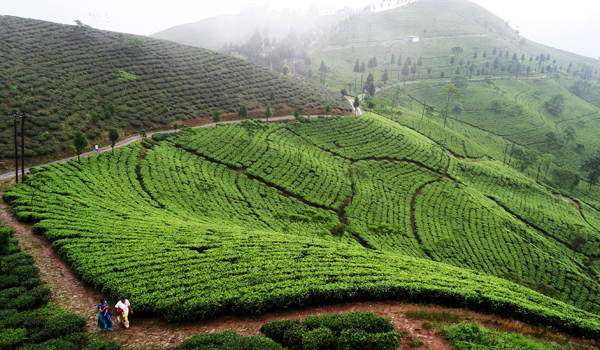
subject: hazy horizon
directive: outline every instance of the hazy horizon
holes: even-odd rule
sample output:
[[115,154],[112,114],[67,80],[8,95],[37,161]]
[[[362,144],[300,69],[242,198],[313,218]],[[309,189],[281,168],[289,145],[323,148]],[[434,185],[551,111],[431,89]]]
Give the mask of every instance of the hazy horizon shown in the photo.
[[[243,0],[232,0],[221,3],[192,2],[180,0],[163,1],[155,0],[140,1],[136,0],[93,0],[84,2],[75,0],[58,0],[50,2],[46,0],[24,0],[5,4],[0,9],[0,14],[31,18],[72,25],[76,19],[99,29],[148,36],[177,25],[196,22],[206,18],[222,15],[239,13],[244,8],[267,5],[273,10],[309,8],[311,4],[298,7],[297,2],[289,1],[264,0],[255,2]],[[502,2],[491,0],[471,0],[487,9],[520,30],[522,36],[539,43],[594,58],[600,58],[600,47],[589,43],[596,42],[596,33],[600,32],[600,2],[592,2],[581,0],[573,0],[567,5],[552,1],[530,1],[506,0]],[[350,7],[354,9],[363,8],[370,3],[378,5],[381,1],[355,0],[321,0],[318,4],[320,8],[327,7],[341,8]]]

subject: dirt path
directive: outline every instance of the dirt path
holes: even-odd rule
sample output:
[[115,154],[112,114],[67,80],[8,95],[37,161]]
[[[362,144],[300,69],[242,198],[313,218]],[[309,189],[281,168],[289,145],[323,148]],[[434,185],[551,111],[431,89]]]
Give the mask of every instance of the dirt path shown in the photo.
[[[141,135],[135,135],[120,141],[115,144],[115,148],[120,148],[135,142],[141,140]],[[77,156],[73,156],[71,157],[65,158],[42,164],[34,165],[36,167],[59,163],[66,162],[77,158]],[[269,118],[269,122],[276,122],[296,119],[293,115],[289,116],[273,117]],[[15,171],[0,174],[0,181],[6,180],[15,176]],[[147,137],[151,137],[154,133],[173,133],[179,131],[180,130],[167,130],[147,133]],[[232,120],[222,121],[217,124],[229,124],[241,122],[243,120],[237,119]],[[209,123],[196,126],[192,128],[212,127],[216,126],[217,123]],[[99,148],[99,153],[111,151],[111,146],[107,146]],[[80,157],[86,157],[96,152],[94,151],[90,151],[81,154]],[[254,120],[258,120],[266,122],[266,118],[254,118]],[[309,115],[308,118],[317,118],[317,115]],[[29,168],[25,168],[25,173],[29,172]],[[21,169],[19,169],[19,177],[21,173]],[[359,109],[359,115],[361,114]]]
[[567,197],[562,196],[558,194],[553,193],[552,196],[563,199],[566,202],[573,204],[577,207],[577,209],[581,214],[581,210],[579,204],[579,203],[572,199]]
[[[431,349],[452,349],[440,335],[436,335],[433,329],[425,330],[420,321],[408,319],[403,313],[414,306],[398,302],[354,303],[281,311],[254,317],[243,315],[222,316],[205,321],[183,324],[169,324],[157,318],[136,318],[135,313],[131,319],[132,326],[128,332],[117,326],[113,332],[99,332],[95,326],[96,313],[95,308],[102,295],[97,291],[81,282],[67,264],[53,250],[51,246],[43,237],[34,235],[29,227],[14,220],[8,205],[2,201],[0,205],[0,222],[15,229],[15,235],[22,249],[33,256],[37,265],[40,269],[40,277],[52,291],[52,305],[80,315],[87,319],[86,331],[94,339],[113,339],[123,344],[125,349],[132,349],[142,347],[157,348],[161,349],[179,344],[185,339],[195,334],[209,332],[217,332],[225,330],[233,330],[243,335],[261,335],[259,331],[261,325],[272,320],[284,318],[293,319],[303,319],[310,315],[330,313],[345,313],[353,311],[370,311],[389,318],[395,325],[397,329],[406,331],[414,337],[419,338]],[[135,312],[135,301],[132,302]],[[421,349],[428,348],[422,345]]]
[[[111,339],[123,344],[123,349],[133,349],[143,347],[154,349],[162,349],[180,344],[184,339],[196,334],[233,330],[242,335],[261,335],[259,331],[261,325],[276,319],[303,319],[311,315],[367,311],[389,318],[397,330],[405,333],[401,349],[422,349],[449,350],[453,348],[435,330],[427,326],[427,322],[407,317],[410,312],[441,313],[456,315],[462,320],[476,321],[489,328],[530,335],[541,334],[547,340],[569,341],[580,344],[591,345],[591,341],[551,333],[545,328],[533,328],[517,321],[502,319],[492,315],[484,315],[467,310],[418,305],[395,301],[373,302],[357,302],[277,311],[260,316],[234,315],[225,315],[193,323],[170,324],[156,317],[138,317],[134,314],[131,318],[131,330],[125,331],[117,325],[113,332],[100,332],[95,325],[96,313],[95,309],[99,298],[103,297],[99,292],[81,282],[70,268],[53,250],[51,246],[43,237],[34,235],[29,226],[17,222],[11,215],[10,207],[0,200],[0,222],[15,229],[15,236],[23,250],[31,254],[40,270],[40,277],[52,291],[52,305],[83,316],[87,319],[86,331],[92,339]],[[135,311],[135,301],[131,301]],[[115,301],[108,301],[113,306]],[[421,342],[420,346],[414,345]]]
[[13,219],[10,213],[10,208],[4,201],[0,201],[0,222],[5,225],[11,227],[15,230],[14,238],[19,239],[19,244],[24,251],[32,255],[35,259],[36,264],[40,270],[40,277],[52,291],[52,306],[61,306],[64,310],[74,312],[83,316],[88,320],[88,328],[93,328],[95,324],[95,318],[93,313],[96,302],[101,296],[90,288],[83,285],[76,277],[74,273],[70,268],[53,250],[50,244],[42,237],[33,234],[29,226],[20,223]]

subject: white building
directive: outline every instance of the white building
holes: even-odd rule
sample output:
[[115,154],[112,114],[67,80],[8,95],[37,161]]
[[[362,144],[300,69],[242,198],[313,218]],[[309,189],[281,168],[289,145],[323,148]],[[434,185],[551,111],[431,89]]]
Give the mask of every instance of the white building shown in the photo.
[[337,10],[334,8],[323,8],[318,10],[318,14],[320,17],[323,16],[327,16],[336,14]]
[[405,37],[405,41],[410,42],[419,42],[419,38],[418,36],[406,35]]

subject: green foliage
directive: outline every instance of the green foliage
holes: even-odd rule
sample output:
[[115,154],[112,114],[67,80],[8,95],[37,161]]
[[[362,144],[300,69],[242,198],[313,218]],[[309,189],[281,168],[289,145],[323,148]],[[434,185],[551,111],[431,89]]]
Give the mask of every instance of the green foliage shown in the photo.
[[144,37],[136,36],[127,41],[127,45],[130,46],[138,48],[142,47],[146,45],[146,40]]
[[577,232],[571,240],[571,245],[574,251],[581,252],[584,245],[588,242],[588,239],[584,234]]
[[245,119],[248,115],[248,109],[246,105],[241,105],[238,111],[238,115],[241,119]]
[[267,337],[272,339],[278,343],[283,343],[283,336],[286,330],[287,330],[293,326],[301,324],[300,321],[296,320],[280,319],[282,320],[275,320],[268,323],[263,324],[260,328],[260,332],[264,334]]
[[290,328],[286,329],[283,335],[283,340],[281,344],[286,348],[293,350],[302,350],[302,342],[304,335],[308,332],[308,328],[302,324],[294,324]]
[[71,334],[81,332],[86,323],[86,319],[79,315],[70,313],[61,313],[63,314],[58,314],[49,318],[47,322],[45,323],[41,334],[41,338],[46,339],[52,339],[57,338]]
[[213,114],[212,119],[215,123],[221,121],[221,111],[217,110],[213,111]]
[[401,336],[387,318],[379,317],[369,312],[353,312],[342,315],[338,314],[327,314],[307,317],[303,323],[291,320],[276,320],[261,326],[261,332],[275,341],[291,349],[387,349],[392,350],[398,348]]
[[83,350],[119,350],[123,347],[120,344],[114,341],[108,340],[96,340],[91,343],[84,348]]
[[586,179],[590,186],[590,190],[592,185],[596,185],[599,183],[600,175],[600,152],[596,152],[596,154],[590,157],[584,161],[580,168],[582,172],[583,171],[587,173]]
[[559,188],[564,189],[570,192],[574,190],[580,182],[581,178],[579,174],[569,170],[563,169],[557,169],[552,169],[551,173],[554,184]]
[[9,251],[9,249],[10,237],[13,232],[14,231],[10,229],[5,227],[0,227],[0,257],[3,256],[8,255]]
[[[250,106],[250,113],[258,115],[267,102],[271,102],[274,112],[299,105],[312,110],[330,104],[335,110],[350,111],[349,103],[340,100],[338,93],[299,76],[287,78],[245,61],[211,51],[151,38],[134,37],[106,31],[86,29],[84,34],[72,35],[75,27],[9,16],[0,18],[0,62],[0,76],[11,77],[11,82],[0,86],[0,93],[7,105],[24,110],[36,117],[31,128],[27,125],[26,163],[31,165],[48,157],[55,158],[69,146],[75,130],[80,129],[91,139],[100,136],[103,130],[115,128],[136,136],[141,128],[157,130],[166,129],[177,117],[186,120],[210,119],[212,109],[219,109],[225,114],[234,114],[240,105]],[[12,131],[8,128],[0,128],[0,166],[6,170],[10,156]],[[27,65],[25,70],[7,62],[7,57],[14,57],[15,48],[19,53],[19,60]],[[127,42],[139,43],[145,41],[144,47],[127,46]],[[277,91],[277,101],[270,99],[270,90]],[[165,105],[170,109],[169,113],[160,113]],[[165,64],[164,56],[169,56],[169,63]],[[45,40],[38,40],[42,32]],[[120,41],[124,46],[114,44]]]
[[442,327],[441,332],[452,346],[457,350],[480,349],[482,350],[503,349],[550,350],[564,349],[556,345],[534,340],[522,335],[508,333],[488,330],[477,323],[463,323],[453,326],[446,326]]
[[268,103],[265,108],[264,115],[266,118],[266,119],[268,123],[268,119],[273,116],[273,112],[271,110],[271,105],[272,104]]
[[16,348],[28,340],[28,335],[26,330],[22,328],[12,329],[0,329],[0,349],[14,349]]
[[457,75],[452,77],[451,82],[455,87],[460,89],[464,89],[469,85],[469,81],[467,77],[459,75]]
[[313,330],[309,331],[303,335],[302,341],[303,349],[306,350],[325,350],[330,349],[335,342],[335,338],[333,333],[330,329],[326,328],[318,328]]
[[78,130],[75,135],[74,139],[73,140],[73,144],[76,150],[78,157],[78,161],[82,151],[89,145],[88,140],[85,136],[81,130]]
[[[337,117],[314,119],[309,123],[251,123],[259,126],[250,141],[242,124],[224,125],[180,133],[142,153],[141,145],[133,145],[111,154],[32,170],[25,183],[10,187],[2,196],[13,208],[16,217],[37,222],[32,230],[43,235],[83,279],[113,297],[126,293],[140,312],[161,314],[170,321],[200,319],[227,312],[258,314],[274,309],[355,300],[408,300],[474,307],[531,322],[550,325],[577,334],[600,334],[600,317],[590,312],[599,312],[598,285],[588,273],[586,260],[598,255],[597,211],[581,204],[585,219],[573,204],[563,201],[528,177],[496,161],[473,162],[449,157],[441,163],[439,152],[431,154],[432,141],[393,120],[367,113],[364,117]],[[510,272],[525,280],[541,282],[557,290],[556,300],[495,276]],[[315,211],[334,224],[346,222],[349,234],[339,239],[328,233],[314,239],[306,235],[330,226],[313,219]],[[100,247],[113,243],[117,236],[124,252],[112,252],[113,259],[97,259]],[[569,246],[575,232],[585,234],[588,240],[576,254]],[[391,232],[369,231],[370,224],[402,228]],[[132,274],[124,277],[119,269],[125,259]],[[43,178],[45,183],[36,190],[29,185]],[[361,178],[350,175],[351,169],[361,169]],[[301,332],[295,332],[293,339],[301,342]],[[131,284],[132,276],[140,284]],[[294,232],[285,229],[293,224]]]
[[349,328],[341,331],[339,338],[337,342],[340,349],[369,349],[370,338],[368,333],[360,329]]
[[133,81],[137,79],[137,76],[133,74],[125,72],[126,71],[120,70],[117,72],[119,73],[119,77],[117,79],[118,81],[125,82],[125,83],[128,82]]
[[227,350],[283,350],[283,348],[272,340],[267,338],[254,336],[246,337],[239,335],[234,331],[223,331],[223,332],[199,334],[184,340],[181,345],[169,348],[171,350],[191,350],[204,349]]
[[119,138],[119,134],[117,130],[115,129],[110,129],[109,132],[109,137],[111,144],[112,151],[114,154],[114,147],[117,142]]
[[556,95],[555,95],[549,100],[544,103],[544,106],[548,112],[555,116],[560,116],[563,112],[565,107],[564,104],[564,97],[562,94],[558,94]]
[[[0,349],[21,349],[22,344],[24,349],[82,349],[85,345],[85,338],[79,333],[87,323],[83,317],[72,314],[62,313],[49,317],[41,313],[31,311],[31,309],[49,301],[50,297],[50,290],[41,284],[39,277],[39,269],[35,266],[33,257],[16,249],[9,249],[10,255],[0,257],[0,265],[2,269],[0,276]],[[8,228],[0,226],[0,232],[12,232]],[[14,247],[17,240],[11,240],[9,244]],[[117,350],[113,346],[110,350]]]
[[151,137],[152,139],[153,140],[158,142],[163,141],[166,137],[166,135],[162,133],[153,133]]

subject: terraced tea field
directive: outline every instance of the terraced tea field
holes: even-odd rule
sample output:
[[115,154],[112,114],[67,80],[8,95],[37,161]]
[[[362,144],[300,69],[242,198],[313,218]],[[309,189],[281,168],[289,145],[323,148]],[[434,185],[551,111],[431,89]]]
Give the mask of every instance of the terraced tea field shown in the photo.
[[[453,306],[469,306],[555,327],[576,334],[600,336],[597,266],[591,263],[600,255],[597,229],[600,213],[582,203],[582,213],[528,178],[496,162],[475,162],[453,158],[425,137],[386,118],[370,114],[359,117],[320,118],[303,123],[268,124],[251,135],[240,123],[177,133],[147,150],[136,144],[111,154],[93,155],[81,160],[34,169],[24,183],[10,187],[3,196],[20,220],[34,222],[33,231],[44,235],[82,278],[113,298],[123,293],[136,302],[136,312],[161,315],[170,320],[191,320],[229,312],[256,314],[270,310],[343,301],[395,299],[438,303]],[[572,241],[578,231],[585,234],[588,242],[575,250]],[[338,238],[330,228],[337,223],[347,224],[346,234]]]
[[[0,27],[0,97],[3,102],[0,109],[2,115],[9,111],[20,111],[36,117],[27,122],[25,147],[29,165],[33,157],[62,154],[70,152],[70,142],[78,129],[84,132],[90,141],[104,145],[109,144],[107,136],[109,129],[118,129],[121,133],[138,134],[140,129],[153,130],[170,130],[172,123],[186,124],[196,123],[202,118],[209,119],[216,110],[227,116],[236,116],[241,105],[248,107],[249,116],[263,117],[265,106],[269,103],[275,115],[290,115],[296,106],[305,113],[324,114],[324,107],[329,104],[336,113],[350,113],[350,108],[338,93],[308,80],[280,75],[246,61],[211,51],[151,38],[144,38],[76,26],[70,26],[9,16],[0,16]],[[12,133],[12,122],[5,119],[0,126],[0,171],[10,168]],[[143,39],[144,44],[129,45],[133,39]]]

